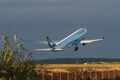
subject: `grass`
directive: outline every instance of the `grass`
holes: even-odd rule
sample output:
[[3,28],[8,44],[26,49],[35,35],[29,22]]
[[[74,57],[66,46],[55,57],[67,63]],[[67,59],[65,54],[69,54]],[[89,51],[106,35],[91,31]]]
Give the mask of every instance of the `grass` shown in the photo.
[[[116,63],[118,62],[114,63],[110,62],[112,63],[102,63],[98,64],[100,63],[95,63],[81,64],[44,64],[43,66],[45,70],[48,70],[54,72],[58,72],[56,71],[61,72],[66,72],[70,70],[77,70],[75,69],[79,70],[77,69],[91,70],[101,71],[105,70],[103,71],[116,70],[120,70],[120,64]],[[36,66],[36,70],[39,70],[41,66],[38,64]]]

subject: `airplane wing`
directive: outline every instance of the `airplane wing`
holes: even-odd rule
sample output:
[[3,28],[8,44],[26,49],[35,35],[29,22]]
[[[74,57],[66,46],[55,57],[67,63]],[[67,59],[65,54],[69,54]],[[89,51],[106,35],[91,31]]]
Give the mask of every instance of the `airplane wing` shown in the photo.
[[83,45],[88,44],[90,43],[99,41],[104,40],[104,36],[103,38],[90,40],[82,40],[79,42]]

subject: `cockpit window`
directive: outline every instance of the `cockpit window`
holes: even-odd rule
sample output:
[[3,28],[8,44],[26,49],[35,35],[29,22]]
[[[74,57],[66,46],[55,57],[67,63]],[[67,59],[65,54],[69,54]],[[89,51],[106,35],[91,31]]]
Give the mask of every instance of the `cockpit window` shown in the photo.
[[79,35],[85,33],[85,30],[81,30],[78,34]]

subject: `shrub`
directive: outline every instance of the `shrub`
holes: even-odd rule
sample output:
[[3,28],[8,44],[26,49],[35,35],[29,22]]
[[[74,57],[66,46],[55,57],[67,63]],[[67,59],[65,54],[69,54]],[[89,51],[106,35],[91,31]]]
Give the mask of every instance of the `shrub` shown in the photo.
[[35,80],[36,76],[36,71],[34,69],[35,66],[32,59],[32,53],[28,51],[27,50],[24,46],[24,44],[22,42],[20,43],[17,42],[17,43],[10,44],[10,41],[8,37],[6,36],[2,36],[1,46],[0,55],[0,80]]

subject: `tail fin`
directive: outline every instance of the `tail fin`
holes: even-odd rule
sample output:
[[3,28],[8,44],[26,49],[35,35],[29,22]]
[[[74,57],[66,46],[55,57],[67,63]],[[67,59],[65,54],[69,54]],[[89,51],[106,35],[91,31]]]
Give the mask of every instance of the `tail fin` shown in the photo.
[[48,36],[46,37],[49,47],[52,48],[55,46],[55,43],[52,42]]

